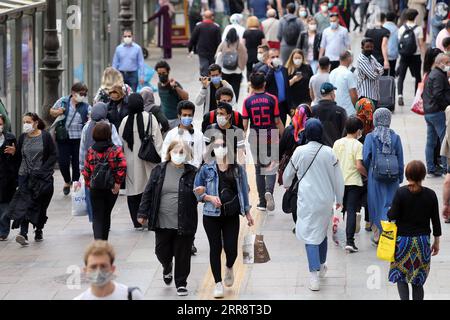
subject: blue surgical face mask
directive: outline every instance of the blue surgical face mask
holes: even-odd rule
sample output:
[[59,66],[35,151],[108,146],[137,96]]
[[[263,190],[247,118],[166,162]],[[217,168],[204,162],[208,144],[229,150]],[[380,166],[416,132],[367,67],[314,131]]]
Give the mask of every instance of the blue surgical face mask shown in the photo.
[[193,117],[182,117],[181,119],[181,123],[184,127],[188,127],[192,125],[193,121]]
[[219,85],[221,83],[222,79],[222,77],[220,76],[214,76],[216,77],[211,77],[211,82],[215,85]]
[[339,25],[337,22],[331,22],[330,25],[331,29],[337,29]]

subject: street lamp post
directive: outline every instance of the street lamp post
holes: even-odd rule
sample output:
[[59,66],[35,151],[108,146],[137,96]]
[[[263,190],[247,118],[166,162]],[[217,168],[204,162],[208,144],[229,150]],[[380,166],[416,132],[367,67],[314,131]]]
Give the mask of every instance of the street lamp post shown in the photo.
[[132,29],[134,22],[132,7],[132,0],[120,0],[120,8],[119,17],[118,21],[120,22],[121,32],[122,32],[126,29]]
[[56,21],[56,0],[47,0],[46,19],[46,28],[44,31],[44,57],[42,61],[43,67],[41,68],[44,78],[44,103],[42,109],[42,114],[45,121],[49,124],[53,122],[53,120],[49,112],[50,109],[60,96],[58,96],[60,77],[63,69],[59,67],[61,63],[58,53],[60,46],[57,32]]

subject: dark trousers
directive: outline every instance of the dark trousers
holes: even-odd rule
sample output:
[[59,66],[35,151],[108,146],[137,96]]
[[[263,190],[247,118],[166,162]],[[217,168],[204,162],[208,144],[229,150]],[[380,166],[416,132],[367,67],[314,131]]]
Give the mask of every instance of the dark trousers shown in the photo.
[[274,193],[274,191],[276,180],[276,175],[268,175],[262,174],[263,168],[261,165],[255,165],[256,174],[256,181],[259,199],[260,204],[266,204],[265,195],[268,192],[272,194]]
[[95,240],[108,240],[111,223],[111,213],[118,197],[118,195],[114,195],[110,190],[92,190],[91,188],[90,192],[91,200],[93,211],[93,226],[94,236]]
[[330,72],[339,67],[340,63],[339,61],[331,61],[331,68]]
[[398,94],[403,96],[403,86],[407,70],[409,69],[412,75],[415,79],[415,88],[414,95],[417,90],[418,84],[422,81],[421,74],[421,63],[422,63],[420,55],[412,55],[414,56],[405,57],[401,56],[399,66],[397,71],[398,77]]
[[128,72],[121,71],[122,74],[124,79],[124,82],[127,84],[132,88],[133,92],[136,92],[139,82],[139,73],[138,71],[134,71]]
[[232,87],[237,101],[239,100],[240,90],[242,80],[243,76],[241,72],[241,74],[227,74],[223,73],[223,79],[227,81]]
[[287,102],[288,101],[279,102],[280,119],[284,126],[286,126],[287,120],[287,116],[289,113],[289,106]]
[[345,211],[347,215],[346,228],[347,244],[354,244],[355,239],[354,238],[355,233],[356,229],[356,214],[361,206],[361,200],[363,189],[363,187],[357,186],[345,186],[344,205]]
[[[69,139],[64,141],[58,142],[58,159],[60,170],[66,184],[69,184],[74,181],[78,181],[80,177],[79,160],[80,139]],[[70,167],[72,167],[72,175],[71,177]]]
[[193,32],[197,24],[198,23],[202,21],[202,18],[200,14],[198,15],[189,15],[189,22],[190,34],[192,35]]
[[390,68],[389,70],[385,70],[383,75],[386,76],[390,76],[395,77],[396,69],[397,60],[389,60]]
[[7,215],[6,212],[8,208],[9,204],[10,203],[0,203],[0,237],[2,237],[7,238],[10,232],[11,223],[10,219]]
[[232,268],[236,260],[238,252],[238,241],[240,225],[240,219],[239,215],[229,217],[215,217],[203,216],[203,222],[210,246],[210,263],[213,275],[216,283],[222,282],[221,269],[221,259],[222,249],[224,249],[226,257],[226,265],[228,268]]
[[339,8],[340,13],[345,23],[348,30],[349,31],[351,31],[350,28],[351,15],[351,11],[352,10],[348,9]]
[[[401,300],[410,300],[409,293],[409,284],[405,282],[397,282],[397,284],[399,295]],[[413,300],[423,300],[424,298],[424,289],[422,285],[412,285],[412,294]]]
[[200,70],[200,75],[203,76],[208,76],[209,72],[208,70],[210,65],[215,63],[215,61],[214,56],[199,56]]
[[133,224],[135,228],[139,228],[143,226],[138,222],[137,217],[137,215],[142,198],[142,194],[138,195],[132,196],[128,196],[127,198],[127,202]]
[[191,263],[191,249],[194,237],[195,236],[179,236],[177,230],[161,229],[157,229],[155,232],[155,249],[156,255],[164,270],[164,275],[170,274],[171,270],[173,258],[175,258],[175,270],[174,275],[175,283],[177,288],[187,286],[187,279],[190,273]]

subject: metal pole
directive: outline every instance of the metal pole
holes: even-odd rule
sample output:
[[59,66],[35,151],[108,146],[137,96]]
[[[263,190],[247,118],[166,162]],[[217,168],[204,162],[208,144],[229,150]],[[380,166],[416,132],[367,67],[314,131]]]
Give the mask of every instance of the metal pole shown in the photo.
[[41,113],[44,119],[49,125],[53,120],[49,113],[50,109],[57,100],[59,96],[58,93],[60,78],[63,69],[59,68],[61,61],[58,55],[58,52],[60,47],[56,25],[56,0],[47,0],[46,23],[46,28],[44,31],[44,57],[42,61],[43,67],[41,68],[44,78],[44,102]]
[[134,20],[133,16],[134,16],[132,9],[132,0],[120,0],[120,7],[119,18],[118,20],[120,24],[122,34],[125,29],[133,29]]

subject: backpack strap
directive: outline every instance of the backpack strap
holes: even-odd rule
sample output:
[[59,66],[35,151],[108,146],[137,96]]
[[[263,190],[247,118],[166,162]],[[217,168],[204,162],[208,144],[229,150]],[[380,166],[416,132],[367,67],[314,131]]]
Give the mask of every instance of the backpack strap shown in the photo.
[[215,121],[215,111],[210,111],[210,124],[213,124]]
[[235,121],[235,125],[238,126],[239,122],[239,113],[238,111],[234,111]]

